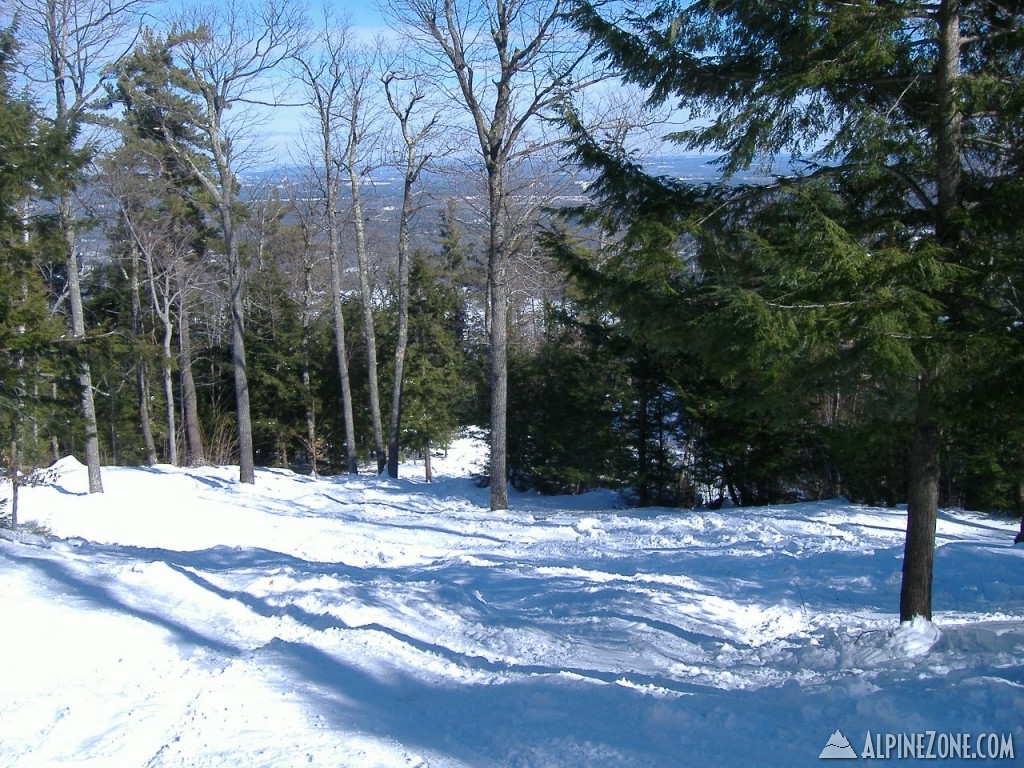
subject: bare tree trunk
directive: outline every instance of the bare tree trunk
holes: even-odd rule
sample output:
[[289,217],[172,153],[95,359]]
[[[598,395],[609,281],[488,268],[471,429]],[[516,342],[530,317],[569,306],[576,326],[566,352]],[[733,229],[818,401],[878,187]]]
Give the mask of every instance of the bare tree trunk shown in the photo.
[[173,466],[178,466],[177,446],[176,408],[173,388],[172,343],[174,334],[173,319],[173,297],[172,286],[175,281],[172,273],[176,265],[170,267],[158,276],[154,264],[154,254],[147,251],[146,266],[152,310],[163,326],[161,374],[165,399],[165,414],[167,430],[166,456],[167,462]]
[[[89,493],[103,493],[103,488],[100,464],[97,415],[96,414],[90,365],[84,358],[78,367],[78,382],[80,390],[80,400],[85,432],[85,448]],[[84,312],[80,284],[78,257],[74,242],[75,238],[70,213],[70,201],[65,199],[61,201],[61,217],[66,237],[67,257],[67,275],[71,314],[72,336],[77,339],[83,339],[85,335]]]
[[20,482],[17,476],[17,471],[12,472],[11,480],[12,484],[11,517],[11,521],[10,526],[11,530],[15,530],[18,526],[19,504],[19,496]]
[[307,460],[314,476],[318,475],[318,441],[316,429],[316,406],[312,391],[310,367],[310,330],[313,300],[313,291],[312,274],[313,266],[310,256],[311,251],[307,238],[303,266],[304,276],[302,296],[302,326],[303,330],[302,347],[302,382],[304,397],[306,424],[306,444]]
[[19,461],[19,444],[17,436],[18,427],[16,419],[12,416],[10,420],[10,442],[7,471],[8,477],[12,487],[10,526],[11,531],[16,529],[18,524],[19,500],[19,491],[20,481],[18,469]]
[[307,459],[311,472],[315,477],[318,473],[318,441],[316,427],[316,412],[311,390],[311,382],[308,358],[304,363],[302,374],[302,380],[305,399],[306,433],[306,447]]
[[146,367],[143,361],[139,360],[136,365],[136,386],[139,411],[140,427],[142,434],[147,463],[151,466],[158,463],[158,459],[151,424],[151,417],[148,406],[149,390],[146,378]]
[[334,219],[333,215],[328,217],[331,233],[330,259],[332,290],[332,310],[334,325],[335,348],[338,365],[345,432],[347,473],[358,474],[351,385],[348,363],[344,316],[340,298],[341,290],[341,279],[340,256],[338,252]]
[[[83,118],[104,80],[103,70],[126,51],[118,45],[133,38],[129,31],[139,20],[140,3],[135,0],[94,4],[85,1],[26,0],[18,3],[15,13],[26,25],[29,36],[35,36],[45,54],[35,63],[53,88],[54,122],[59,129],[69,130],[83,123]],[[72,206],[69,194],[64,192],[59,199],[59,225],[66,241],[67,286],[71,307],[71,332],[73,338],[83,339],[85,332]],[[98,429],[90,367],[84,356],[78,371],[82,415],[85,432],[85,452],[90,493],[101,493],[103,489],[100,465]]]
[[[409,279],[408,226],[403,202],[403,213],[400,228],[398,250],[398,303],[397,336],[394,357],[394,367],[387,456],[389,477],[396,479],[399,475],[399,463],[402,405],[402,396],[404,381],[404,369],[408,340],[409,308]],[[409,193],[407,183],[406,200]]]
[[172,355],[171,344],[173,337],[173,328],[171,324],[167,324],[164,329],[163,348],[164,361],[162,367],[162,377],[166,404],[167,434],[167,453],[168,463],[174,466],[178,466],[177,442],[176,411],[173,384],[173,371],[171,363]]
[[[152,433],[151,418],[148,404],[149,394],[146,376],[146,367],[144,359],[140,356],[137,360],[136,367],[136,384],[140,424],[148,465],[155,465],[158,460],[154,438]],[[132,328],[137,340],[141,338],[142,328],[139,264],[140,260],[139,250],[136,242],[131,243],[131,296]]]
[[192,370],[193,360],[190,326],[190,314],[188,302],[188,291],[180,275],[180,263],[177,268],[179,273],[177,278],[178,300],[178,315],[179,363],[183,416],[188,454],[188,465],[199,466],[206,464],[205,450],[200,423],[196,387]]
[[429,439],[425,441],[424,450],[424,464],[425,480],[428,484],[432,482],[432,465],[431,448]]
[[1018,448],[1017,468],[1018,476],[1017,481],[1016,508],[1016,512],[1020,519],[1020,531],[1015,535],[1014,544],[1016,545],[1024,542],[1024,450]]
[[586,87],[592,82],[588,76],[579,76],[588,55],[589,43],[567,27],[569,4],[563,0],[481,0],[459,4],[448,0],[387,0],[386,6],[393,17],[407,26],[411,39],[442,61],[456,84],[461,103],[469,115],[488,181],[489,236],[487,269],[491,392],[491,509],[507,509],[507,374],[508,264],[514,247],[507,229],[504,182],[512,160],[534,153],[545,144],[527,140],[527,128],[559,103],[566,94]]
[[364,330],[364,336],[367,358],[368,388],[369,403],[378,475],[382,472],[387,462],[386,453],[384,445],[378,379],[378,365],[372,301],[372,288],[361,200],[360,179],[355,164],[356,143],[354,139],[350,142],[348,171],[352,198],[352,215],[354,230]]
[[242,268],[234,248],[228,248],[229,254],[233,254],[229,267],[232,362],[236,403],[239,461],[239,479],[242,484],[255,484],[255,465],[250,402],[244,334],[244,316]]
[[501,167],[488,165],[488,181],[490,228],[487,275],[490,304],[489,342],[490,346],[490,506],[492,510],[508,509],[507,476],[507,424],[508,378],[507,346],[508,342],[508,295],[505,280],[507,269],[506,243],[508,238],[504,226],[504,187]]
[[260,99],[266,75],[292,58],[301,47],[300,32],[306,27],[301,4],[267,1],[250,5],[234,4],[187,7],[178,21],[182,28],[204,32],[198,36],[183,36],[172,49],[189,76],[190,110],[213,166],[197,163],[194,154],[180,145],[172,132],[166,135],[166,144],[189,169],[210,197],[218,215],[228,273],[228,298],[231,322],[231,349],[237,419],[239,481],[244,484],[255,484],[252,424],[244,333],[244,303],[245,269],[238,245],[235,213],[240,204],[237,173],[245,153],[246,133],[242,125],[247,106]]

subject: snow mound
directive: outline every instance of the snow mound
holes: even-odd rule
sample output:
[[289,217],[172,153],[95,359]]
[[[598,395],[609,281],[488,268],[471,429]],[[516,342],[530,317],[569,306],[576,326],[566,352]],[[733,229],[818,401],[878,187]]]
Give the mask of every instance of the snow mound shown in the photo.
[[934,623],[918,615],[910,621],[903,622],[893,634],[891,640],[891,646],[895,654],[899,657],[910,659],[925,655],[932,649],[941,637],[941,633]]
[[86,466],[79,461],[75,456],[70,455],[61,458],[56,461],[47,469],[56,476],[87,472]]

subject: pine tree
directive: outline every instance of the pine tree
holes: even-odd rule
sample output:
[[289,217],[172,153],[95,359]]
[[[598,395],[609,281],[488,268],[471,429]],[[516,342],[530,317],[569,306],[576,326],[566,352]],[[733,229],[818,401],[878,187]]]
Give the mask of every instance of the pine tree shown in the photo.
[[5,515],[12,527],[17,526],[19,474],[24,464],[32,465],[43,456],[33,437],[42,434],[52,410],[48,394],[55,372],[52,362],[62,328],[49,311],[46,290],[39,275],[38,262],[48,248],[52,257],[59,240],[53,233],[53,220],[38,213],[32,202],[39,195],[54,195],[59,187],[53,173],[69,152],[67,137],[45,125],[33,104],[14,94],[10,74],[17,48],[14,29],[0,30],[0,450],[8,480],[12,483],[11,511]]
[[[422,453],[425,459],[426,479],[430,480],[430,453],[432,446],[447,444],[457,431],[466,396],[465,377],[466,360],[459,342],[461,303],[457,289],[441,280],[438,270],[423,253],[415,253],[410,266],[409,284],[408,346],[406,354],[400,445],[401,449]],[[396,314],[390,306],[381,315],[386,327],[385,336],[392,345],[397,335]]]
[[[1021,166],[1020,130],[1024,28],[1019,7],[957,0],[791,4],[753,0],[700,2],[662,2],[648,15],[627,11],[621,23],[602,17],[594,5],[581,2],[575,15],[579,27],[593,36],[629,81],[649,89],[653,102],[675,104],[688,113],[694,127],[674,136],[688,150],[719,152],[723,180],[701,197],[705,202],[688,229],[698,237],[704,293],[714,313],[754,332],[761,343],[753,360],[776,360],[785,374],[788,357],[804,350],[803,339],[832,335],[831,356],[850,349],[891,383],[910,373],[917,380],[908,472],[908,516],[900,619],[931,615],[931,591],[943,429],[951,415],[942,385],[978,334],[992,333],[989,312],[1011,303],[1009,274],[1000,269],[1005,241],[1019,240],[1020,222],[1000,212],[999,198]],[[794,158],[791,178],[753,191],[735,183],[735,173],[754,166],[770,169],[783,154]],[[681,196],[669,194],[660,201],[612,192],[631,205],[664,207]],[[606,192],[622,179],[620,162],[604,178]],[[1002,237],[979,236],[981,220]],[[978,292],[979,284],[991,287],[990,297]],[[829,347],[814,343],[812,355]]]

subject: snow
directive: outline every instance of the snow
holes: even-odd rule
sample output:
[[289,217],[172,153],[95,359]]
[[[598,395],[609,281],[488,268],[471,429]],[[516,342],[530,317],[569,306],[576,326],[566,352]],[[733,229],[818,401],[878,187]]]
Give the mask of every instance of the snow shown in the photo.
[[555,498],[513,493],[511,510],[494,514],[469,476],[482,448],[468,437],[432,462],[436,483],[423,483],[421,466],[404,465],[399,481],[370,476],[317,478],[263,468],[254,487],[237,483],[237,468],[104,468],[105,494],[88,496],[85,468],[69,457],[48,470],[48,483],[21,489],[21,519],[29,530],[0,537],[0,766],[209,767],[226,766],[493,767],[810,765],[820,757],[856,757],[879,734],[1001,734],[1024,751],[1024,547],[1012,547],[1016,522],[962,511],[942,511],[937,534],[933,621],[896,622],[905,511],[859,507],[843,500],[772,508],[687,511],[626,509],[611,492]]

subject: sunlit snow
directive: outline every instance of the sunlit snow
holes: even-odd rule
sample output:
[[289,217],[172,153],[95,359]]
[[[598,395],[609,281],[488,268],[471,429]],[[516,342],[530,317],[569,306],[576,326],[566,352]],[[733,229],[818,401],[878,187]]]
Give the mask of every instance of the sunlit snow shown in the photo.
[[71,458],[57,464],[48,483],[21,489],[21,520],[40,533],[7,534],[0,542],[0,767],[95,766],[105,768],[371,766],[795,766],[816,764],[838,730],[859,754],[869,733],[1007,733],[1024,752],[1024,547],[1012,547],[1016,521],[963,512],[941,512],[937,540],[934,623],[896,621],[905,513],[836,501],[768,508],[704,511],[626,509],[609,491],[559,498],[514,493],[507,513],[487,510],[487,491],[473,484],[468,466],[482,455],[480,442],[465,438],[433,461],[436,483],[423,483],[421,466],[405,464],[399,481],[368,476],[313,479],[281,470],[259,470],[255,487],[237,484],[237,468],[104,468],[104,495],[88,496],[85,469]]

